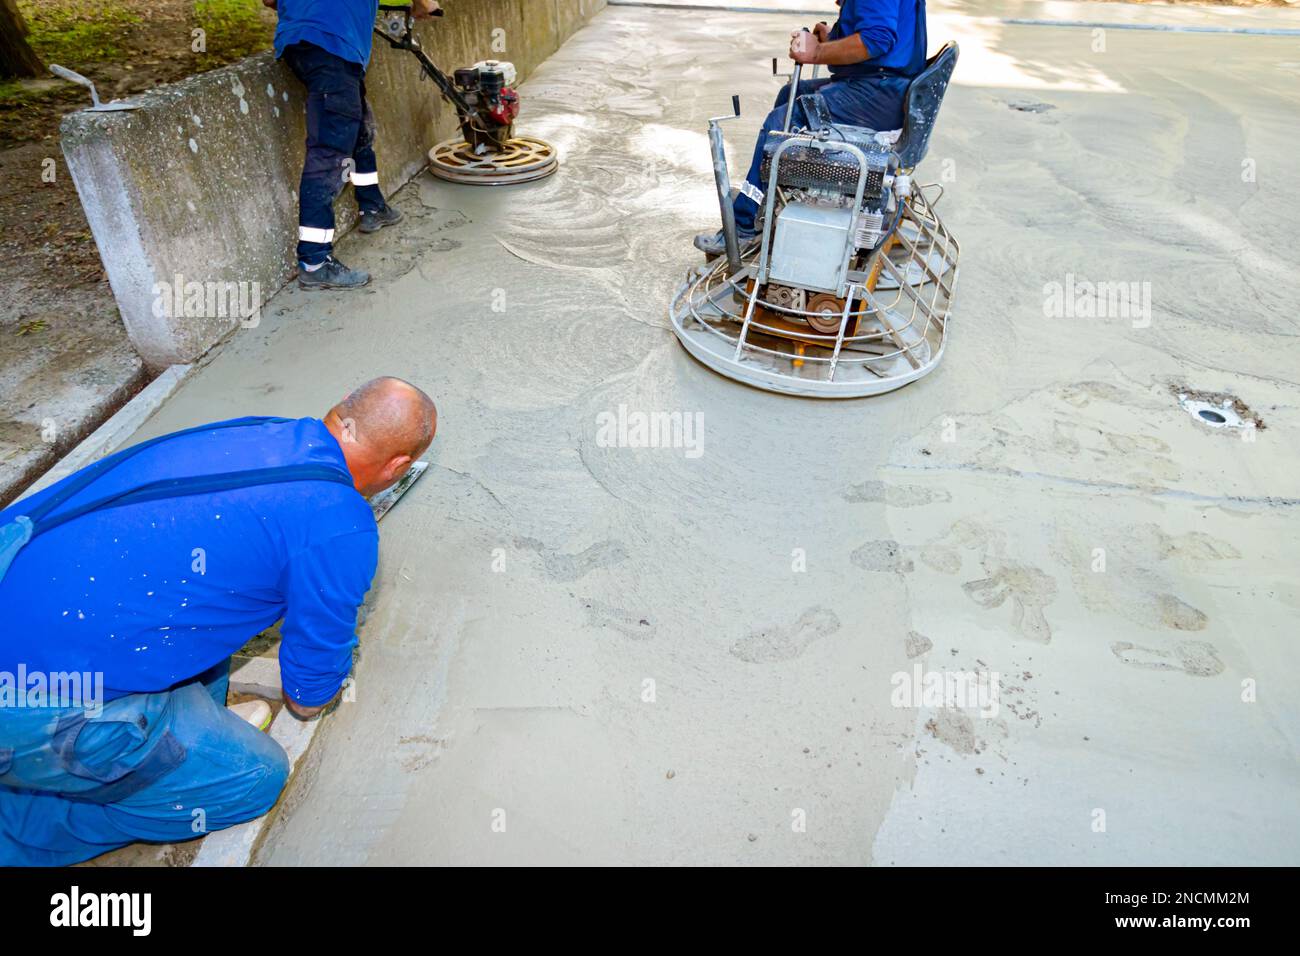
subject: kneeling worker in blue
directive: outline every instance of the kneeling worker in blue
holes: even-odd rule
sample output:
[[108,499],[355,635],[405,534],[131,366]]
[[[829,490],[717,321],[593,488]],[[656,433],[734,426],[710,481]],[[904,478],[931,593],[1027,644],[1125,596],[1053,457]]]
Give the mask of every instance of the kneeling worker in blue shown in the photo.
[[0,783],[0,865],[74,864],[131,842],[184,840],[257,817],[273,806],[288,776],[288,758],[263,730],[271,709],[262,701],[226,708],[230,657],[259,632],[282,618],[280,657],[284,704],[297,718],[310,719],[336,699],[351,669],[357,615],[377,567],[378,530],[367,498],[396,483],[428,448],[436,432],[436,408],[425,392],[397,378],[379,378],[358,387],[322,419],[244,418],[204,425],[145,441],[109,456],[0,512]]

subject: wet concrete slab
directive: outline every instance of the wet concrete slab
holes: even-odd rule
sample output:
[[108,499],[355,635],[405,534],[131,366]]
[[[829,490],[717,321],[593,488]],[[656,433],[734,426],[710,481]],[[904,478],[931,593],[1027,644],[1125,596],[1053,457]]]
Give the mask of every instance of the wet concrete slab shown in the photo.
[[[746,115],[728,130],[737,167],[775,89],[768,65],[790,29],[780,17],[610,7],[525,83],[522,128],[559,144],[565,160],[556,178],[505,192],[451,186],[423,176],[394,198],[408,217],[398,229],[345,241],[340,257],[377,277],[360,295],[286,292],[183,386],[148,426],[148,433],[238,414],[320,414],[352,384],[382,373],[418,381],[440,402],[440,431],[429,472],[383,529],[380,568],[363,631],[354,699],[331,715],[303,760],[257,856],[261,863],[1294,863],[1299,858],[1300,710],[1285,678],[1297,668],[1297,395],[1295,348],[1297,160],[1289,141],[1298,101],[1293,43],[1265,37],[1110,34],[1100,55],[1085,31],[960,22],[963,56],[920,179],[945,184],[939,210],[964,247],[950,351],[933,376],[870,401],[822,403],[761,393],[717,377],[688,358],[668,329],[667,302],[696,257],[689,237],[717,223],[705,127],[740,92]],[[618,411],[703,416],[695,447],[626,447],[601,440],[600,422]],[[977,672],[997,677],[998,708],[943,708],[899,696],[918,664],[923,674]],[[1149,292],[1149,314],[1096,317],[1050,305],[1077,282],[1134,282]],[[1232,394],[1265,426],[1246,433],[1210,427],[1179,405],[1179,388]]]

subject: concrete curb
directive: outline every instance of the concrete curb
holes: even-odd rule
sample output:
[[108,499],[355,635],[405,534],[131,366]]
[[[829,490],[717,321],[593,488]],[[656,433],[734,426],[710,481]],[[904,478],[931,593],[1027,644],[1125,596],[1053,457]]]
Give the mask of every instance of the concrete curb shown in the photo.
[[44,489],[82,468],[109,455],[125,444],[175,390],[192,369],[191,365],[173,365],[168,368],[117,412],[28,487],[18,498],[24,497]]

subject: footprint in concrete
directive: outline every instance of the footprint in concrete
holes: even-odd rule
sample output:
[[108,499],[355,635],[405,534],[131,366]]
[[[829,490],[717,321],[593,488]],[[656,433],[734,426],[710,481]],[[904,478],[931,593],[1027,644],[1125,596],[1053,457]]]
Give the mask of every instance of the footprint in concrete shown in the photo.
[[1122,662],[1138,668],[1158,670],[1180,670],[1190,675],[1206,677],[1215,676],[1223,672],[1225,666],[1217,657],[1217,651],[1212,644],[1201,641],[1178,641],[1171,651],[1137,645],[1130,642],[1113,642],[1110,649]]
[[1050,643],[1051,630],[1043,609],[1056,598],[1056,584],[1053,578],[1036,568],[1012,562],[999,562],[994,559],[984,561],[987,577],[962,584],[966,594],[979,605],[987,609],[999,608],[1010,599],[1012,607],[1012,627],[1027,639],[1041,643]]
[[1203,562],[1239,559],[1242,555],[1232,544],[1202,532],[1191,532],[1178,536],[1172,536],[1165,533],[1157,526],[1148,525],[1144,527],[1157,537],[1161,558],[1180,558],[1195,562]]
[[960,553],[953,549],[942,545],[925,545],[919,551],[918,556],[922,563],[933,570],[949,575],[958,573],[962,565],[962,559]]
[[589,626],[601,628],[610,628],[634,640],[647,640],[653,637],[658,627],[646,617],[635,614],[624,609],[610,606],[591,598],[584,598],[583,602]]
[[915,631],[910,631],[905,641],[905,648],[908,659],[913,659],[920,656],[933,648],[933,642],[928,637]]
[[514,545],[520,549],[533,551],[539,555],[548,576],[557,581],[571,581],[578,580],[594,570],[611,567],[627,559],[627,553],[620,542],[609,540],[600,541],[575,554],[566,554],[546,546],[536,539],[517,538]]
[[750,663],[771,663],[791,660],[800,656],[813,642],[838,631],[842,625],[833,610],[815,605],[803,612],[798,619],[791,624],[777,626],[752,632],[735,643],[730,649],[731,655]]
[[1205,630],[1208,622],[1207,616],[1199,610],[1184,602],[1173,594],[1159,593],[1151,596],[1155,607],[1164,626],[1173,629],[1187,631]]
[[881,503],[891,507],[903,508],[921,506],[935,502],[945,503],[951,500],[951,494],[944,489],[931,489],[917,485],[896,485],[874,480],[854,485],[844,491],[842,496],[845,501],[852,503]]
[[973,754],[977,752],[977,743],[974,724],[970,716],[957,709],[942,708],[926,723],[925,728],[937,739],[946,744],[959,754]]
[[445,739],[423,734],[399,737],[399,761],[403,770],[414,773],[434,763],[447,744]]
[[[1185,561],[1195,566],[1210,561],[1229,560],[1240,555],[1230,544],[1197,532],[1172,537],[1154,524],[1128,526],[1112,532],[1085,535],[1059,530],[1052,551],[1069,567],[1074,588],[1084,606],[1090,611],[1114,613],[1147,628],[1201,631],[1208,626],[1208,616],[1173,593],[1172,589],[1185,581],[1185,572],[1170,575],[1165,560]],[[1098,549],[1105,555],[1106,571],[1101,574],[1095,565]]]
[[1006,104],[1010,109],[1021,112],[1034,113],[1044,113],[1057,108],[1052,104],[1022,98],[1010,101]]
[[910,573],[915,569],[911,559],[906,556],[898,542],[890,540],[879,540],[865,543],[850,555],[851,563],[861,569],[874,572],[887,572]]

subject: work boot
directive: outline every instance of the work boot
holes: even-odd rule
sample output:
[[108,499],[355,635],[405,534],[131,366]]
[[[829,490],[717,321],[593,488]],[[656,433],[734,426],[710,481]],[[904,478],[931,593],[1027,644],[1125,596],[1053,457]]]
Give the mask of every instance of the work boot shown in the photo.
[[254,700],[228,706],[229,711],[243,720],[260,730],[265,731],[271,724],[272,708],[265,700]]
[[394,225],[402,220],[403,214],[398,210],[386,204],[381,210],[362,210],[360,214],[359,231],[363,233],[374,233],[387,226]]
[[[704,233],[696,236],[694,240],[694,246],[709,257],[719,256],[725,254],[726,248],[724,232],[720,230],[714,234]],[[737,227],[737,239],[738,245],[742,251],[746,246],[757,238],[757,233],[743,230]]]
[[309,271],[301,262],[299,266],[298,282],[301,289],[349,289],[363,287],[370,282],[370,274],[363,271],[349,269],[330,255],[316,270]]

